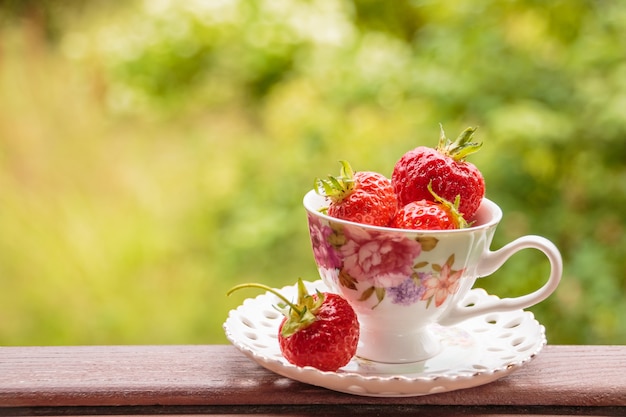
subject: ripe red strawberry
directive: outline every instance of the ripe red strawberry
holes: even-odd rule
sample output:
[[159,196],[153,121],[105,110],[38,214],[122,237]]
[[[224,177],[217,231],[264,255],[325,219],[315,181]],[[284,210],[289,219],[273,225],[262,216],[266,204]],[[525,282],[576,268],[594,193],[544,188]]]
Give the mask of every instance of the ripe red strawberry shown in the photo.
[[335,293],[324,293],[318,292],[313,295],[309,295],[301,279],[298,282],[298,302],[294,304],[275,290],[262,284],[243,284],[232,288],[228,294],[238,289],[248,287],[258,287],[271,292],[279,297],[285,303],[281,309],[285,317],[279,326],[278,335],[278,341],[281,352],[287,361],[299,367],[311,366],[324,371],[335,371],[347,364],[356,353],[360,332],[360,326],[355,312],[345,299]]
[[315,183],[315,190],[319,194],[327,197],[331,200],[326,214],[333,217],[354,222],[378,226],[387,226],[397,210],[397,199],[391,181],[382,174],[369,171],[361,171],[354,173],[349,163],[345,161],[340,161],[342,166],[339,177],[330,176],[326,179],[316,178]]
[[432,180],[433,191],[447,201],[454,201],[458,195],[460,199],[459,210],[466,219],[471,219],[480,205],[485,193],[485,182],[481,173],[476,166],[464,160],[466,156],[478,150],[483,144],[471,142],[475,128],[466,128],[453,143],[447,139],[442,126],[438,147],[432,148],[421,146],[407,152],[397,161],[392,174],[392,183],[398,199],[399,206],[401,207],[411,202],[424,199],[434,201],[432,196],[427,187]]
[[412,201],[400,209],[390,224],[391,227],[404,229],[427,230],[446,230],[464,228],[468,225],[458,210],[459,199],[457,198],[454,204],[442,199],[432,191],[430,183],[428,187],[436,201],[424,200]]

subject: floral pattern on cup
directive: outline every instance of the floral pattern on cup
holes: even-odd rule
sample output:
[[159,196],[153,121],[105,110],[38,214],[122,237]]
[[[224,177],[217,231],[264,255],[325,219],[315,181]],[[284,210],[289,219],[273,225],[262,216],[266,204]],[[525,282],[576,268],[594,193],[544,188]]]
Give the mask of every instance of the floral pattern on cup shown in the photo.
[[456,293],[464,270],[453,270],[454,254],[451,254],[443,265],[435,264],[419,260],[420,253],[433,250],[439,241],[433,237],[426,237],[411,239],[402,234],[385,233],[370,229],[344,227],[339,224],[322,222],[319,217],[308,214],[309,228],[315,260],[320,268],[324,269],[326,278],[333,277],[335,284],[357,291],[357,284],[363,283],[368,284],[357,300],[364,302],[375,296],[376,304],[371,308],[376,308],[386,297],[394,304],[408,306],[421,301],[426,301],[428,308],[434,300],[435,307],[440,307],[448,297]]

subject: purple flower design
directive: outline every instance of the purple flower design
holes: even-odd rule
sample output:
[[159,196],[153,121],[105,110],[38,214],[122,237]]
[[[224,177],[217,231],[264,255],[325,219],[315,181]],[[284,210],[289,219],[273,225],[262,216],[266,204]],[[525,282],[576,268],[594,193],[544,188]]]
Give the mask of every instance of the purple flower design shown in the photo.
[[391,298],[391,302],[395,304],[405,305],[408,306],[420,300],[426,290],[426,289],[421,283],[430,276],[425,273],[421,272],[417,273],[418,279],[412,277],[408,278],[399,285],[394,287],[387,288],[386,292]]
[[369,282],[373,286],[379,288],[396,287],[412,275],[414,260],[421,252],[421,244],[415,240],[406,237],[401,234],[389,233],[383,233],[355,227],[345,227],[344,232],[347,242],[338,249],[343,258],[343,271],[359,282]]
[[331,227],[321,222],[320,219],[310,214],[308,214],[309,229],[313,252],[314,258],[317,264],[321,267],[327,269],[333,269],[341,267],[341,261],[335,249],[329,242],[329,238],[334,232]]

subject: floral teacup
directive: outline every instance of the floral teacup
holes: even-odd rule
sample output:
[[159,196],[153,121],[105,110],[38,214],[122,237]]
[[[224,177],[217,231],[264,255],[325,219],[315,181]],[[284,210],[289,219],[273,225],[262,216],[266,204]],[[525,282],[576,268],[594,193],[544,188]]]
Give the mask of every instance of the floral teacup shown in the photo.
[[[329,202],[311,190],[304,198],[313,252],[321,278],[331,291],[342,295],[354,308],[360,322],[361,332],[357,356],[372,361],[386,363],[408,363],[422,361],[437,354],[441,348],[440,341],[429,331],[433,324],[449,326],[469,318],[492,312],[502,312],[527,308],[544,300],[557,288],[562,272],[562,260],[558,249],[548,240],[539,236],[523,236],[494,252],[489,249],[496,228],[502,217],[502,210],[493,202],[484,198],[470,228],[442,231],[416,231],[364,225],[332,218],[319,211]],[[475,306],[463,300],[478,278],[492,274],[513,254],[525,248],[534,248],[544,252],[552,268],[548,280],[540,289],[521,297],[499,299],[495,297],[485,304]]]

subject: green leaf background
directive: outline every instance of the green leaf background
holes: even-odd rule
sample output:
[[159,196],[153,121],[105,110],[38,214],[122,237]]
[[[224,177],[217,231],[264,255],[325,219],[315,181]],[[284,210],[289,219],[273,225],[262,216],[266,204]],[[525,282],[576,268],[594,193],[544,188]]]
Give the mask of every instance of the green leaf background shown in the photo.
[[[248,295],[224,296],[232,285],[252,281],[279,287],[295,283],[298,277],[317,280],[302,201],[314,178],[336,172],[337,160],[347,159],[356,170],[374,170],[388,175],[403,152],[419,145],[437,145],[440,122],[451,136],[470,126],[479,126],[475,139],[485,142],[480,152],[467,158],[485,173],[488,197],[504,208],[504,218],[494,238],[494,250],[523,234],[540,234],[554,241],[562,252],[565,266],[563,281],[553,297],[530,309],[546,328],[550,344],[626,344],[626,244],[624,230],[626,218],[626,3],[617,1],[444,1],[236,0],[198,2],[8,1],[0,5],[0,345],[162,343],[226,343],[221,326],[229,311]],[[514,256],[493,276],[479,280],[479,285],[500,296],[515,296],[539,287],[548,275],[548,264],[541,254],[528,250]]]

